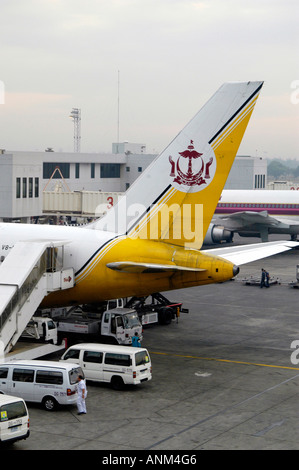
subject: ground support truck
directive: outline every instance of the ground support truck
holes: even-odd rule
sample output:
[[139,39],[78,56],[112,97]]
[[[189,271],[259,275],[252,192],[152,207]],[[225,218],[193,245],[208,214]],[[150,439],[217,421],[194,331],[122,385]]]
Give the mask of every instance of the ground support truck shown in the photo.
[[[33,317],[27,325],[18,342],[14,346],[10,352],[5,354],[5,360],[26,359],[36,359],[66,349],[66,344],[65,340],[59,341],[58,336],[57,324],[49,317]],[[4,353],[2,358],[0,353],[0,359],[4,360]]]
[[160,293],[155,293],[147,297],[133,297],[129,299],[118,299],[110,300],[100,305],[94,306],[86,305],[78,307],[52,309],[43,311],[37,311],[28,324],[24,331],[20,340],[6,357],[6,359],[35,359],[63,349],[78,342],[96,342],[109,344],[132,345],[132,337],[136,332],[142,341],[142,328],[154,324],[168,325],[174,320],[178,321],[181,312],[188,313],[188,309],[182,308],[182,303],[170,301]]
[[95,312],[87,312],[79,307],[75,307],[68,310],[60,309],[53,313],[50,319],[48,311],[47,316],[40,315],[33,316],[23,332],[21,337],[14,347],[12,351],[5,355],[5,360],[22,359],[36,359],[55,352],[66,349],[67,346],[80,342],[92,341],[102,343],[126,345],[132,345],[132,337],[137,332],[138,336],[142,339],[142,326],[138,316],[135,310],[130,308],[116,308],[104,311],[103,313]]
[[132,337],[137,332],[138,336],[142,339],[142,325],[135,310],[131,308],[116,308],[107,310],[102,313],[97,311],[85,311],[80,307],[76,307],[70,309],[62,314],[53,312],[53,319],[57,325],[58,333],[58,338],[62,339],[66,337],[69,343],[79,342],[94,341],[101,343],[128,345],[132,345]]
[[77,336],[78,340],[84,338],[89,341],[93,340],[115,344],[131,344],[131,337],[136,333],[142,338],[142,327],[152,324],[168,325],[174,320],[178,321],[180,314],[189,312],[187,308],[182,308],[182,303],[169,301],[165,296],[160,293],[154,293],[151,296],[114,299],[102,303],[98,305],[85,305],[68,308],[60,308],[47,310],[43,312],[52,318],[57,324],[59,338],[66,337]]
[[168,325],[174,320],[178,321],[180,313],[188,313],[189,309],[182,308],[182,303],[169,301],[165,296],[160,293],[155,293],[147,297],[133,297],[125,302],[125,307],[135,309],[143,326],[156,323],[163,325]]

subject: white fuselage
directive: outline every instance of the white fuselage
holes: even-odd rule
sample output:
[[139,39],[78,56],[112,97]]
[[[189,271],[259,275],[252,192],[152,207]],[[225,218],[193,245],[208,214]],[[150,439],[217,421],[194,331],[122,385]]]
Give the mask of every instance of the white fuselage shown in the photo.
[[236,212],[249,211],[257,212],[266,211],[270,215],[282,217],[299,219],[299,191],[287,190],[224,190],[222,193],[216,209],[215,214],[231,214]]
[[113,233],[100,231],[82,227],[59,226],[53,225],[22,224],[0,223],[0,257],[6,257],[13,246],[19,241],[41,240],[60,241],[67,241],[64,250],[63,268],[73,267],[76,274],[97,250],[108,241],[117,235]]

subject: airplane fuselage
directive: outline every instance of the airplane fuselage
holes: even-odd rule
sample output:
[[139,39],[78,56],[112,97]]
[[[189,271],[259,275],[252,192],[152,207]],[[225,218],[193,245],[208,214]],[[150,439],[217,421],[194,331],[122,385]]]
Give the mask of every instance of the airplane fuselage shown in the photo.
[[[296,238],[299,233],[299,192],[294,190],[223,190],[219,201],[215,210],[213,220],[210,226],[209,233],[213,233],[214,227],[218,226],[223,228],[218,229],[218,238],[216,241],[214,236],[214,243],[220,242],[220,237],[224,240],[229,239],[229,231],[231,239],[234,232],[247,237],[254,236],[261,237],[262,241],[268,241],[268,234],[289,234],[292,238]],[[205,241],[206,245],[210,243],[210,234]]]
[[[160,242],[130,238],[113,233],[94,230],[82,227],[77,227],[13,224],[1,223],[0,228],[0,255],[6,258],[10,250],[17,241],[42,240],[67,241],[64,247],[63,260],[63,268],[73,268],[75,273],[75,287],[66,290],[54,292],[45,297],[42,306],[54,306],[73,305],[85,303],[95,303],[114,298],[149,295],[154,292],[176,289],[217,282],[222,282],[232,278],[235,273],[233,264],[223,259],[194,250],[184,248]],[[118,272],[107,267],[107,264],[127,260],[148,263],[170,264],[202,269],[202,271],[186,272],[128,273]]]
[[215,211],[216,215],[222,215],[231,214],[244,211],[253,212],[258,212],[267,211],[269,215],[283,217],[290,219],[299,220],[299,191],[285,190],[224,190],[221,195],[219,202]]
[[[227,253],[221,257],[200,250],[218,201],[263,84],[261,81],[225,83],[198,112],[155,160],[128,189],[125,198],[121,198],[117,205],[91,227],[75,227],[9,224],[0,224],[0,237],[1,257],[5,256],[1,269],[4,279],[5,267],[9,267],[9,252],[18,241],[44,241],[46,246],[55,241],[55,247],[47,248],[52,264],[62,259],[62,269],[70,268],[74,269],[74,287],[49,293],[41,304],[45,306],[58,306],[88,303],[96,303],[113,298],[137,296],[145,296],[156,292],[226,281],[239,272],[233,262],[238,262],[236,256],[230,260]],[[14,253],[21,257],[24,243]],[[245,263],[245,256],[243,252],[242,259]]]

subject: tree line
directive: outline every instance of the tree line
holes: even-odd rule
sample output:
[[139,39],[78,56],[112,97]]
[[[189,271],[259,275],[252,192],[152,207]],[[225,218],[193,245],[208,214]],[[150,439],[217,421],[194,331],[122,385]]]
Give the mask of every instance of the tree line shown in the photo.
[[284,160],[286,161],[278,160],[268,160],[267,168],[268,178],[280,179],[299,178],[299,163],[295,160]]

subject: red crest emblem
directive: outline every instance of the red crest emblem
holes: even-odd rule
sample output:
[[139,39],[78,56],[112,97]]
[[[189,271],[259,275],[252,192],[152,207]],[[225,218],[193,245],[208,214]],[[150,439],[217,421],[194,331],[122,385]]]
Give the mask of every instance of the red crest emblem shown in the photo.
[[[170,176],[174,178],[173,182],[180,185],[184,185],[189,187],[194,186],[200,186],[204,184],[209,184],[206,180],[210,180],[210,168],[214,159],[212,155],[206,163],[202,157],[203,153],[198,152],[194,149],[193,140],[191,140],[189,145],[187,149],[182,152],[179,152],[179,156],[175,164],[170,155],[169,157],[169,161],[171,165],[171,169]],[[188,164],[184,172],[181,168],[180,161],[181,157],[187,160]],[[194,166],[192,162],[197,161],[196,170],[194,170]]]

